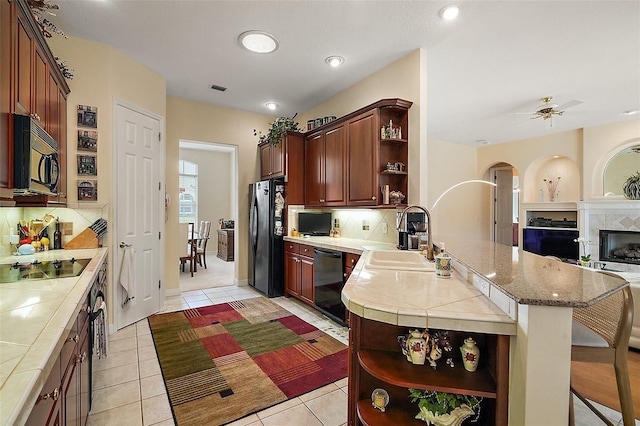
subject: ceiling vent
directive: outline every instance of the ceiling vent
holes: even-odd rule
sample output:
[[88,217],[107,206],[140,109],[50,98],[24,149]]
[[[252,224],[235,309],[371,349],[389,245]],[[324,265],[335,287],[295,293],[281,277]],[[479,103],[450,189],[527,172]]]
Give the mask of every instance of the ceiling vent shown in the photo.
[[222,92],[226,91],[228,89],[225,87],[214,84],[210,86],[211,89],[216,90]]

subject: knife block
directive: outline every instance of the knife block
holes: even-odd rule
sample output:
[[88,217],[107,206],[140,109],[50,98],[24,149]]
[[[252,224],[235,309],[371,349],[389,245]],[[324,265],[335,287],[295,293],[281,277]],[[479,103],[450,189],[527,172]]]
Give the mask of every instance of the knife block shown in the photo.
[[64,245],[63,249],[74,249],[95,248],[99,248],[99,243],[97,235],[91,228],[87,228],[71,240]]

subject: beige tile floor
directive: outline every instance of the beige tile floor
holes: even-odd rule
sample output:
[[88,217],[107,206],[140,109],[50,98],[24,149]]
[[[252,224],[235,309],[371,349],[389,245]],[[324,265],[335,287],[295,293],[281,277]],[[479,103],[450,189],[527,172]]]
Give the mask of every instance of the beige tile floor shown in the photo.
[[[143,320],[109,335],[109,356],[102,360],[95,359],[94,366],[95,389],[92,408],[88,421],[89,425],[103,426],[174,425],[173,419],[147,321]],[[233,426],[338,426],[347,424],[347,378],[339,381],[232,423]],[[208,253],[207,258],[208,269],[200,268],[192,279],[189,273],[181,273],[180,287],[181,295],[166,298],[166,312],[261,296],[254,288],[234,285],[233,272],[233,262],[225,262],[215,257],[215,253]],[[286,309],[346,344],[347,330],[307,306],[295,300],[282,297],[271,299]],[[576,398],[575,413],[577,426],[594,426],[603,424]],[[615,424],[622,425],[620,414],[612,410],[599,406]],[[635,425],[640,426],[640,420]]]

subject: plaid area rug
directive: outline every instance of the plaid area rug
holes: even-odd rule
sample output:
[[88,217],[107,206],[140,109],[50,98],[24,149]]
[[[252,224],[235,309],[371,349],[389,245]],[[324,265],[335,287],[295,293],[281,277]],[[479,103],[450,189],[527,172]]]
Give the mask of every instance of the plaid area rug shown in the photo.
[[347,373],[347,346],[302,320],[266,298],[259,297],[170,313],[152,315],[148,319],[175,420],[179,426],[194,425],[222,425],[346,377]]

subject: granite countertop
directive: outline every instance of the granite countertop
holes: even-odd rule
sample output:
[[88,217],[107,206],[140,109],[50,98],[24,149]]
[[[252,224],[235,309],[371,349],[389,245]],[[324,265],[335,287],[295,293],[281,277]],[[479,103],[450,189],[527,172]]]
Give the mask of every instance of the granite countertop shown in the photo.
[[593,304],[626,286],[628,282],[622,277],[572,265],[500,244],[488,241],[466,240],[446,240],[445,246],[450,255],[474,273],[484,277],[511,298],[520,304],[571,307],[585,307]]
[[29,256],[10,256],[0,259],[0,263],[28,262],[36,258],[41,261],[73,258],[92,258],[80,276],[60,279],[36,280],[0,284],[0,425],[20,424],[25,422],[42,386],[49,375],[80,308],[86,302],[86,296],[95,276],[107,255],[107,247],[98,249],[68,250],[52,250]]

